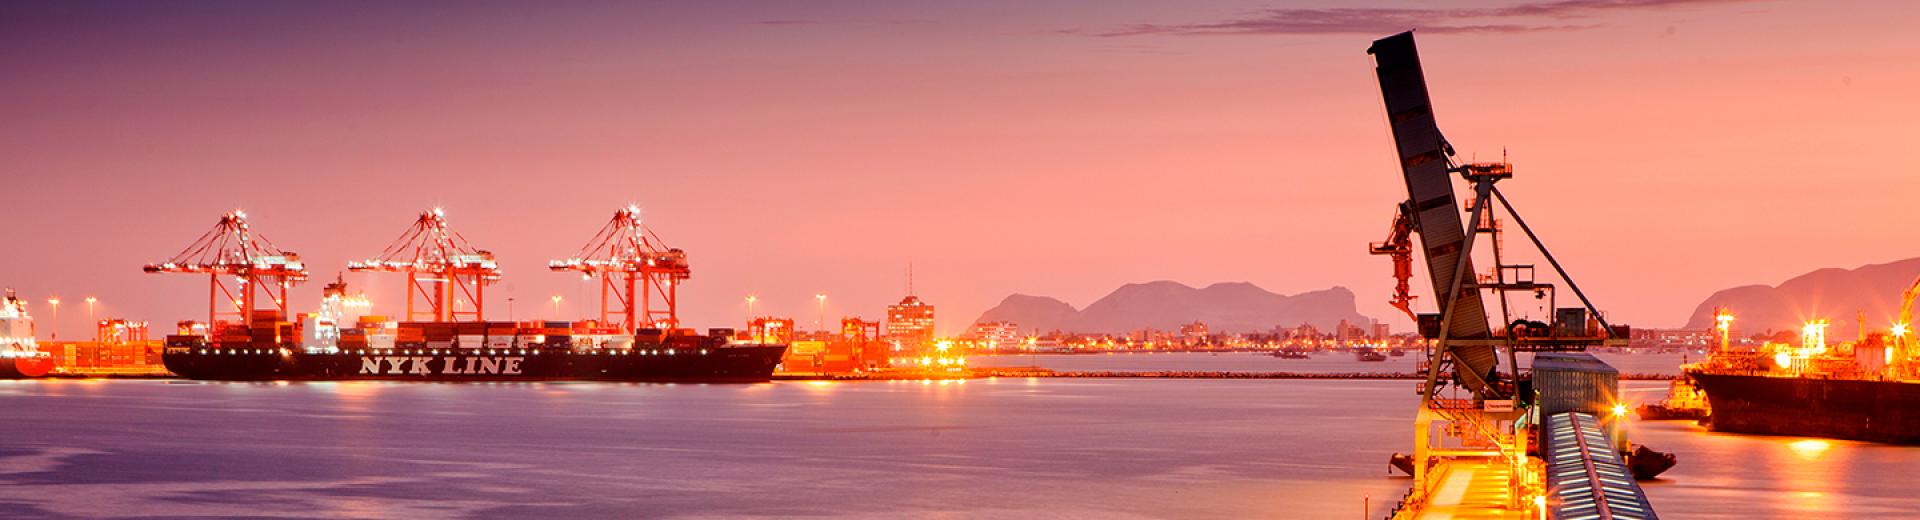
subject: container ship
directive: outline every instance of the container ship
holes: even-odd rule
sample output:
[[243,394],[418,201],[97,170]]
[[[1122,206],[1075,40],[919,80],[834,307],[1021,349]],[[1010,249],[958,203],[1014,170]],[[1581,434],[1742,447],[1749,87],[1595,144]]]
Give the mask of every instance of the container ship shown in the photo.
[[363,296],[349,296],[343,277],[325,287],[319,312],[290,316],[286,310],[287,289],[306,279],[305,266],[296,253],[280,250],[252,231],[243,212],[228,213],[210,232],[170,260],[145,266],[148,272],[210,275],[212,300],[207,321],[181,322],[178,333],[166,337],[162,361],[168,370],[181,377],[206,380],[603,381],[662,382],[768,382],[788,346],[737,335],[730,329],[709,329],[705,335],[677,326],[676,287],[689,276],[684,252],[659,246],[658,238],[640,224],[638,208],[623,208],[575,257],[549,262],[552,269],[603,283],[599,319],[580,321],[485,321],[483,289],[500,277],[491,253],[473,248],[447,227],[444,211],[428,210],[376,259],[348,263],[349,271],[404,273],[408,289],[405,319],[356,315],[371,306]]
[[1734,345],[1731,340],[1732,312],[1722,308],[1715,313],[1721,343],[1705,361],[1685,366],[1684,373],[1707,397],[1707,426],[1716,431],[1759,434],[1804,436],[1903,444],[1920,443],[1920,360],[1916,360],[1908,325],[1916,290],[1920,290],[1920,279],[1903,296],[1903,304],[1895,323],[1886,331],[1868,331],[1863,316],[1859,341],[1828,344],[1826,336],[1827,320],[1815,320],[1802,327],[1800,343],[1766,342],[1756,345]]
[[731,330],[714,329],[704,336],[684,329],[645,329],[634,335],[604,333],[588,323],[552,322],[487,322],[481,323],[383,322],[364,328],[342,329],[339,343],[286,342],[278,333],[253,334],[253,330],[287,330],[282,326],[222,329],[220,340],[197,334],[169,335],[162,359],[168,370],[181,377],[206,380],[398,380],[421,381],[512,381],[579,380],[657,382],[768,382],[787,346],[733,342]]
[[12,289],[8,289],[0,303],[0,379],[11,379],[30,378],[46,376],[55,366],[50,354],[40,351],[32,318],[28,313],[25,301],[18,298]]

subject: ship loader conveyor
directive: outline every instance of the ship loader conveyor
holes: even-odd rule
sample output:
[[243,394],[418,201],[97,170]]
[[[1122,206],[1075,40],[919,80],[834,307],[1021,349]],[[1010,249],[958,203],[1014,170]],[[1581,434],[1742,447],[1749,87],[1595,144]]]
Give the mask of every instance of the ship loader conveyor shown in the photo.
[[1552,519],[1657,519],[1655,512],[1618,452],[1612,438],[1593,414],[1571,411],[1546,416],[1541,452],[1546,461],[1547,511]]

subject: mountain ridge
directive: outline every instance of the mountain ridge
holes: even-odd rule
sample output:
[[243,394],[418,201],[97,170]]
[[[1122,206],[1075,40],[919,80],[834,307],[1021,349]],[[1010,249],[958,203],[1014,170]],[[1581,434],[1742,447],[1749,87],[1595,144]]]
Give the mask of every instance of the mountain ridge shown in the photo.
[[1865,265],[1850,269],[1830,267],[1816,269],[1787,279],[1776,285],[1756,284],[1742,285],[1716,291],[1700,302],[1689,316],[1684,328],[1702,330],[1712,327],[1714,309],[1725,305],[1735,316],[1735,326],[1743,335],[1773,330],[1797,330],[1807,319],[1824,318],[1830,320],[1829,336],[1837,339],[1857,337],[1858,328],[1854,323],[1857,312],[1866,311],[1868,329],[1886,329],[1896,317],[1902,292],[1920,276],[1920,257]]
[[1127,283],[1080,309],[1057,298],[1013,293],[972,322],[1012,321],[1025,331],[1059,331],[1085,333],[1122,333],[1143,328],[1177,330],[1180,325],[1200,321],[1216,332],[1253,332],[1307,324],[1330,331],[1343,319],[1357,325],[1367,324],[1372,320],[1357,311],[1354,293],[1341,286],[1289,295],[1270,292],[1249,282],[1217,282],[1198,289],[1169,279],[1156,281]]

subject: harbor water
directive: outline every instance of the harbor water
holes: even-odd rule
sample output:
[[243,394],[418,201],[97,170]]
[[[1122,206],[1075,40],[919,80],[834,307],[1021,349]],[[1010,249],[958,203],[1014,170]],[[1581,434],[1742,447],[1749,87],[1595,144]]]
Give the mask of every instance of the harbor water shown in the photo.
[[[1013,354],[970,357],[969,364],[981,367],[1035,367],[1066,371],[1206,371],[1229,372],[1281,372],[1339,374],[1366,373],[1415,373],[1420,355],[1415,353],[1375,362],[1362,362],[1348,352],[1320,352],[1303,359],[1282,359],[1264,353],[1242,352],[1165,352],[1144,351],[1084,354]],[[1594,352],[1597,356],[1619,370],[1624,375],[1678,375],[1684,362],[1701,360],[1702,355],[1677,352],[1661,353],[1632,353]],[[1520,353],[1519,360],[1524,367],[1530,365],[1531,353]]]
[[[309,518],[787,518],[1364,518],[1378,518],[1410,482],[1387,473],[1388,454],[1408,450],[1415,397],[1407,381],[998,378],[962,381],[788,382],[755,385],[320,383],[213,383],[178,381],[41,380],[0,382],[0,404],[10,414],[0,430],[0,518],[194,517]],[[1920,449],[1833,441],[1709,434],[1683,422],[1635,424],[1632,439],[1680,455],[1680,465],[1646,488],[1660,513],[1671,518],[1901,518],[1920,510],[1920,500],[1898,476],[1920,465]],[[1658,382],[1628,382],[1629,396],[1651,396],[1664,386]]]

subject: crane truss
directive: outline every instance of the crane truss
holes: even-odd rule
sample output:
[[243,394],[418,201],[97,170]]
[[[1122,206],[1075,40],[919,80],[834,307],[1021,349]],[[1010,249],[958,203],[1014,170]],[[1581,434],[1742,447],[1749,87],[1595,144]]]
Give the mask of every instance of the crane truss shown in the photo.
[[658,236],[644,225],[637,207],[629,206],[617,211],[609,222],[572,257],[549,262],[550,270],[562,272],[577,272],[600,281],[600,305],[599,318],[602,323],[618,323],[625,332],[631,333],[638,327],[677,328],[677,287],[690,277],[690,267],[684,252],[676,248],[667,248]]
[[[143,271],[150,273],[208,274],[209,282],[208,326],[216,325],[222,317],[231,317],[243,324],[252,324],[257,310],[275,309],[282,320],[287,314],[287,291],[292,286],[305,281],[308,277],[304,264],[296,253],[281,250],[264,237],[252,232],[245,212],[236,210],[223,216],[210,231],[169,259],[144,266]],[[271,306],[263,307],[269,301]]]
[[[500,280],[500,270],[492,252],[473,248],[463,236],[449,228],[443,210],[436,208],[425,212],[376,258],[348,263],[349,270],[357,272],[406,272],[407,280],[406,316],[408,320],[445,322],[452,321],[482,321],[484,317],[484,287]],[[460,309],[461,304],[471,304],[471,310]]]

